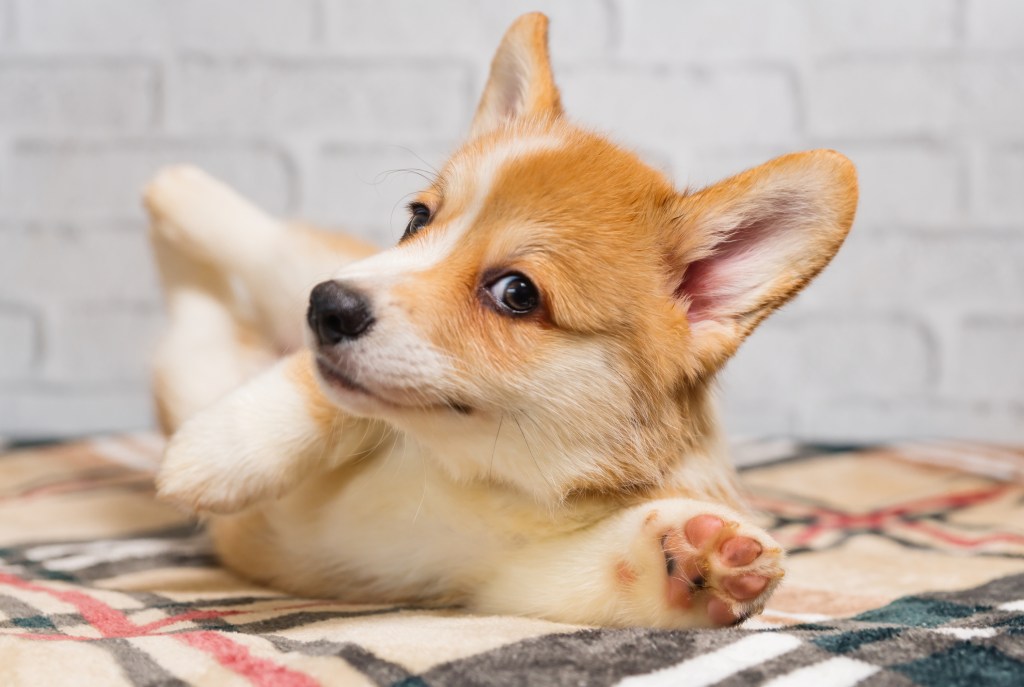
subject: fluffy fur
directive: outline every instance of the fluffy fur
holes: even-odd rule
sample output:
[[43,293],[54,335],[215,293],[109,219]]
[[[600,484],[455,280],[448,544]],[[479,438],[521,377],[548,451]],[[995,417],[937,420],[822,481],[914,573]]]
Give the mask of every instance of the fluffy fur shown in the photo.
[[[769,535],[748,522],[715,416],[710,388],[716,373],[758,323],[808,283],[830,261],[852,223],[857,193],[853,165],[833,151],[788,155],[700,191],[681,191],[630,152],[567,121],[550,71],[544,16],[533,13],[516,20],[501,43],[467,140],[416,199],[431,212],[428,226],[376,255],[355,241],[276,221],[197,169],[175,168],[162,172],[145,193],[172,323],[156,360],[156,395],[165,429],[173,434],[158,479],[161,496],[210,516],[210,528],[223,562],[243,574],[292,592],[371,602],[461,603],[478,612],[525,614],[570,622],[678,627],[726,625],[760,610],[783,576],[782,551]],[[361,291],[371,304],[374,321],[367,334],[332,345],[300,341],[309,289],[327,278]],[[508,316],[488,299],[494,280],[511,273],[525,274],[540,289],[540,307],[525,316]]]

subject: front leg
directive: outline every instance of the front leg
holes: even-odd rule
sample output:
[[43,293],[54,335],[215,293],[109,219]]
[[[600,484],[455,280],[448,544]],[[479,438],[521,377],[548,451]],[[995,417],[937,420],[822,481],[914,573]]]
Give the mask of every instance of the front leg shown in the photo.
[[158,493],[161,497],[193,510],[220,513],[235,512],[257,501],[283,495],[308,475],[330,469],[378,444],[383,430],[377,423],[346,416],[324,396],[314,378],[312,357],[308,351],[301,351],[286,358],[186,421],[170,440],[157,476]]
[[564,622],[601,625],[682,628],[727,626],[760,612],[783,576],[782,549],[768,534],[725,506],[681,498],[661,500],[626,509],[584,530],[524,546],[494,568],[475,597],[475,611],[538,616]]

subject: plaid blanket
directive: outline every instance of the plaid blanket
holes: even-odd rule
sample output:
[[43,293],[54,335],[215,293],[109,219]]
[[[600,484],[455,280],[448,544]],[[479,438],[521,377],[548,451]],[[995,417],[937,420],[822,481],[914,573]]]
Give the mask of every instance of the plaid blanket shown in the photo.
[[19,449],[0,456],[0,685],[235,685],[523,685],[527,684],[714,685],[1022,685],[1024,679],[1024,452],[984,445],[946,443],[850,450],[759,443],[740,448],[745,478],[768,525],[792,552],[787,580],[763,615],[727,631],[613,630],[570,626],[523,618],[469,616],[457,610],[348,605],[326,600],[292,598],[241,580],[218,568],[202,532],[178,513],[153,499],[151,469],[159,450],[158,438],[135,434],[67,445]]

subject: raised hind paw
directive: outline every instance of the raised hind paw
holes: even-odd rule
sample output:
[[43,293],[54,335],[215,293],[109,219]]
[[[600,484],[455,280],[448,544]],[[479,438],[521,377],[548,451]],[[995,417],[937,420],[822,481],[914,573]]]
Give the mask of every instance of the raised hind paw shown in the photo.
[[154,234],[195,258],[211,264],[233,269],[255,261],[263,261],[273,256],[277,241],[284,232],[284,226],[224,183],[195,167],[183,164],[162,169],[144,189],[144,204],[152,216]]

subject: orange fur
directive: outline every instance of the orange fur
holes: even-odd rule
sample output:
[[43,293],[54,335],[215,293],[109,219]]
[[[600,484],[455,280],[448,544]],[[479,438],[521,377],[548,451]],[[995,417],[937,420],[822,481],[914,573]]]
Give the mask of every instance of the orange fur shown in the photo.
[[321,429],[324,434],[330,434],[342,420],[344,413],[325,396],[316,379],[316,371],[314,365],[313,356],[310,351],[301,351],[288,360],[286,374],[299,390],[305,401],[307,411]]
[[[548,19],[540,13],[530,13],[522,16],[513,23],[504,36],[491,65],[492,78],[488,81],[475,115],[470,135],[478,135],[511,118],[516,114],[534,114],[541,112],[560,115],[562,111],[560,96],[551,71],[548,49]],[[524,88],[511,91],[500,88],[504,76],[524,68],[529,72],[522,81]]]

